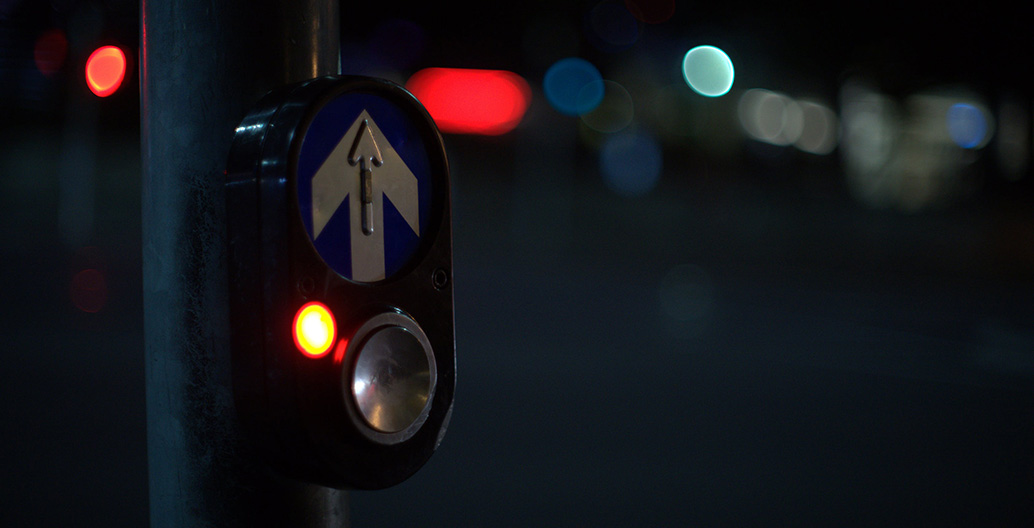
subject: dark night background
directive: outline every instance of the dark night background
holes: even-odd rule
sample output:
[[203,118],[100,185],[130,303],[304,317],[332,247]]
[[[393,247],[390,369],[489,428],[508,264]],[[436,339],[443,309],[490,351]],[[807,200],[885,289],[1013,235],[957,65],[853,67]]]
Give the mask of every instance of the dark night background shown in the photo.
[[[598,2],[484,3],[473,6],[427,5],[415,10],[342,3],[342,70],[403,81],[423,67],[508,69],[525,77],[534,90],[530,109],[518,129],[499,137],[445,135],[453,179],[458,386],[452,426],[438,452],[418,475],[391,490],[350,494],[353,526],[1023,526],[1034,517],[1034,185],[1031,172],[1032,35],[1030,19],[999,3],[949,3],[923,10],[896,2],[801,4],[679,1],[670,20],[636,26],[636,39],[621,50],[601,44],[589,21]],[[141,277],[138,7],[135,2],[1,0],[0,7],[0,251],[3,363],[0,373],[0,524],[7,526],[143,526],[148,522]],[[839,146],[826,155],[750,138],[737,118],[737,101],[755,87],[820,102],[837,112],[842,124]],[[543,75],[556,59],[581,56],[629,92],[635,118],[613,135],[555,111],[543,92]],[[602,152],[621,134],[650,138],[662,158],[659,181],[642,193],[623,192]],[[711,100],[693,94],[681,76],[681,56],[700,43],[722,47],[736,66],[731,93]],[[110,98],[95,98],[80,75],[90,50],[110,42],[132,55],[126,84]],[[944,140],[942,108],[959,100],[986,110],[989,140],[966,150]],[[56,27],[68,37],[68,54],[57,71],[44,75],[33,58],[39,36]]]

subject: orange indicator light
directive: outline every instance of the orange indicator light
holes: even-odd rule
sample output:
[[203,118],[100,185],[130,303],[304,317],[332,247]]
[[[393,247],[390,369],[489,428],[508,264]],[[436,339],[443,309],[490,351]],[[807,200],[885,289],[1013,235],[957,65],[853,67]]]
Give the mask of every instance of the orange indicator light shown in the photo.
[[336,324],[333,316],[329,309],[323,304],[318,302],[309,302],[301,307],[295,315],[292,329],[295,343],[298,349],[307,357],[316,358],[322,357],[330,351],[336,339]]
[[94,51],[87,60],[86,69],[86,78],[87,84],[92,92],[99,97],[106,97],[114,93],[120,86],[125,76],[127,64],[126,57],[122,50],[114,46],[104,46]]

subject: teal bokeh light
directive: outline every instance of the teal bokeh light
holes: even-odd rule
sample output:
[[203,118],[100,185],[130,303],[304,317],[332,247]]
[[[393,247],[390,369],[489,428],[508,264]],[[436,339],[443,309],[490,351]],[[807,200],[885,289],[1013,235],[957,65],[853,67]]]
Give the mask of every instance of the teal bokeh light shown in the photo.
[[705,45],[696,47],[687,52],[683,61],[683,75],[690,87],[699,94],[710,97],[716,97],[724,95],[731,89],[734,79],[734,68],[731,60],[725,52],[717,47]]
[[555,109],[564,114],[574,116],[590,112],[598,106],[604,97],[604,86],[602,77],[596,67],[584,59],[572,57],[559,60],[550,67],[546,73],[543,82],[544,93],[548,101]]

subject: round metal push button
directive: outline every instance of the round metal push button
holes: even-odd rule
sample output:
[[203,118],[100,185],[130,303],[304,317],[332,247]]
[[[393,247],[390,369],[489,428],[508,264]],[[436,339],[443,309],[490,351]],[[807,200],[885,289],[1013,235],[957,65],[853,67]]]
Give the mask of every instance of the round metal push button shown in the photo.
[[346,383],[363,425],[371,429],[363,431],[366,436],[381,443],[397,443],[411,437],[425,421],[433,395],[436,381],[436,371],[434,357],[429,341],[415,321],[398,313],[383,313],[369,320],[356,333],[354,340],[358,345],[353,353],[355,361],[349,383],[346,375]]

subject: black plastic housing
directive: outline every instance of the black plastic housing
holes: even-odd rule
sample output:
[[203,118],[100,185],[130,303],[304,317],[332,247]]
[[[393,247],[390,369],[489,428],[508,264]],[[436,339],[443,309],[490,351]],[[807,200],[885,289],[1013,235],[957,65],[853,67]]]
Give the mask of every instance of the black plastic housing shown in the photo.
[[[366,77],[336,76],[315,79],[268,93],[242,121],[235,134],[227,165],[226,181],[233,393],[239,419],[258,452],[275,468],[298,479],[335,488],[377,489],[397,484],[415,473],[432,455],[444,435],[451,413],[455,383],[455,349],[452,282],[452,244],[448,162],[442,140],[433,120],[414,97],[396,84]],[[433,179],[430,221],[416,254],[401,271],[377,283],[350,282],[329,267],[317,253],[304,228],[297,200],[296,169],[300,147],[309,124],[325,103],[348,93],[373,93],[401,107],[419,130],[426,144]],[[293,344],[291,325],[297,309],[313,299],[327,305],[336,317],[339,338],[349,338],[364,321],[382,312],[399,312],[417,321],[432,345],[437,371],[437,383],[426,421],[411,438],[389,446],[371,440],[358,429],[353,399],[342,382],[354,366],[354,359],[333,352],[316,360],[302,355]]]

